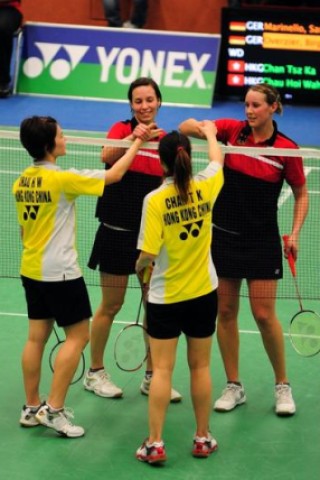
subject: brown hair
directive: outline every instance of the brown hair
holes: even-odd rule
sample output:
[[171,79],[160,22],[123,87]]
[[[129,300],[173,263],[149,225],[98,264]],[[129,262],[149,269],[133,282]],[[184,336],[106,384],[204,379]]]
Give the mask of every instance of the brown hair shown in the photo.
[[283,111],[283,107],[280,94],[279,93],[276,88],[275,89],[272,85],[265,83],[261,83],[252,86],[247,90],[250,91],[255,91],[264,94],[266,98],[266,102],[270,105],[271,105],[276,102],[278,106],[275,112],[281,115]]
[[143,86],[151,86],[153,89],[155,93],[156,97],[159,102],[159,108],[161,105],[162,99],[162,95],[160,89],[158,85],[152,78],[146,77],[140,77],[131,83],[129,87],[128,93],[127,95],[130,102],[131,104],[132,102],[133,90],[138,87]]

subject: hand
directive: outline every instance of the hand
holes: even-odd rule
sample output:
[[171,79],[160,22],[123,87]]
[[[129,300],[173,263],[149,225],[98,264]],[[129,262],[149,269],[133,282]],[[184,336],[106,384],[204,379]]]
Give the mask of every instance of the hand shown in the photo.
[[[153,263],[149,263],[146,267],[142,267],[141,269],[141,264],[140,266],[138,261],[137,260],[135,269],[138,277],[142,286],[145,286],[149,284],[150,280],[153,270]],[[140,271],[139,269],[140,267]]]
[[216,136],[217,134],[217,130],[216,126],[214,122],[210,120],[204,120],[200,122],[199,123],[199,129],[202,134],[207,138],[210,136]]
[[295,263],[296,259],[297,261],[298,250],[297,243],[297,239],[292,235],[284,235],[283,238],[284,243],[283,248],[284,257],[288,259],[290,255],[291,255]]
[[156,124],[154,123],[147,125],[140,123],[135,128],[132,134],[134,138],[139,138],[143,141],[145,142],[150,140],[159,136],[163,130],[158,128]]

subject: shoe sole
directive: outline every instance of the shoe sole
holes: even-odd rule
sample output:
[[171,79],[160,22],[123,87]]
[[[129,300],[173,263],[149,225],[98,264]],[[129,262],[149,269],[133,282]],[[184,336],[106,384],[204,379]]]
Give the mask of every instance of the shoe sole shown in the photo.
[[68,435],[67,433],[60,431],[59,431],[52,425],[48,425],[50,424],[46,423],[44,418],[40,417],[36,417],[39,423],[38,425],[40,425],[44,426],[53,430],[60,435],[66,438],[79,438],[85,435],[85,432],[82,433],[78,435]]
[[246,403],[246,397],[243,397],[242,399],[237,402],[234,406],[228,409],[226,408],[217,407],[215,406],[213,407],[214,411],[221,412],[228,412],[233,410],[238,406],[240,406]]
[[99,396],[103,398],[122,398],[123,396],[123,392],[119,393],[120,394],[110,395],[106,395],[99,393],[92,388],[92,389],[85,386],[84,385],[84,389],[95,394],[95,395]]
[[40,426],[40,423],[33,424],[29,424],[23,423],[21,421],[19,422],[21,427],[26,428],[31,428]]
[[85,434],[85,432],[81,433],[83,434],[77,435],[69,435],[63,432],[57,430],[52,427],[48,427],[51,428],[54,430],[60,435],[66,438],[80,438],[84,436]]
[[180,398],[174,398],[170,399],[170,403],[180,403],[182,401],[182,397],[178,397]]
[[164,463],[167,459],[166,455],[158,458],[152,459],[154,458],[147,459],[149,458],[144,458],[137,456],[136,457],[137,459],[142,462],[151,464],[152,465]]
[[209,451],[205,453],[203,452],[192,451],[192,456],[196,458],[208,458],[208,456],[215,452],[218,448],[218,445],[217,445]]
[[289,411],[283,412],[280,411],[280,412],[275,411],[276,415],[280,417],[287,417],[295,415],[296,411],[288,412]]

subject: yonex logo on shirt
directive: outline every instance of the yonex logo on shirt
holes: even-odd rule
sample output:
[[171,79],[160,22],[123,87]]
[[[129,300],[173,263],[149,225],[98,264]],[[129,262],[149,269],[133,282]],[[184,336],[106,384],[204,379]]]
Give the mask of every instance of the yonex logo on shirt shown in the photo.
[[190,235],[195,238],[199,235],[201,227],[202,227],[203,221],[201,220],[202,221],[194,222],[189,224],[183,225],[183,227],[186,231],[180,233],[179,238],[184,241],[188,239]]
[[34,205],[26,205],[25,208],[25,210],[23,214],[23,219],[26,221],[30,219],[32,220],[36,220],[37,216],[40,206]]

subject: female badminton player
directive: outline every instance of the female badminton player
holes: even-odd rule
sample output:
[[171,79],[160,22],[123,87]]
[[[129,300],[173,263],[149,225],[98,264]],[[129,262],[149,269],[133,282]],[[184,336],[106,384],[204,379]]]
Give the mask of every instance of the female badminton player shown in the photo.
[[[68,389],[78,365],[83,350],[89,340],[89,319],[92,314],[88,294],[77,259],[77,253],[75,249],[75,200],[81,194],[101,196],[105,186],[120,181],[132,162],[143,141],[137,138],[123,156],[108,170],[70,170],[62,171],[57,165],[57,158],[66,154],[66,141],[60,126],[54,118],[34,116],[22,121],[20,128],[20,138],[22,144],[34,161],[19,177],[14,183],[13,188],[22,236],[23,250],[20,270],[28,307],[29,327],[28,338],[22,354],[22,366],[26,398],[26,403],[22,408],[20,424],[25,427],[34,427],[40,424],[53,429],[63,436],[73,438],[83,436],[85,432],[82,426],[73,425],[69,411],[63,407]],[[53,376],[50,391],[45,403],[41,404],[39,389],[42,359],[46,343],[53,329],[54,321],[65,330],[66,341],[62,343],[55,360]]]
[[223,183],[223,174],[222,169],[223,157],[216,139],[216,128],[212,122],[204,120],[199,127],[208,141],[209,153],[209,165],[197,175],[192,176],[191,147],[189,139],[176,131],[168,134],[159,141],[159,154],[165,177],[163,185],[146,196],[144,201],[138,245],[141,252],[136,264],[136,270],[142,279],[145,270],[154,262],[146,310],[147,314],[147,327],[154,370],[149,395],[149,434],[146,440],[136,452],[137,459],[150,464],[165,462],[166,453],[162,435],[166,411],[170,398],[171,382],[179,336],[184,333],[187,340],[188,361],[190,372],[192,399],[196,424],[192,453],[196,457],[208,457],[217,447],[217,442],[211,435],[208,425],[211,407],[211,396],[210,353],[216,318],[217,306],[217,276],[211,257],[210,247],[211,241],[211,219],[212,209]]
[[[286,371],[283,332],[275,310],[277,281],[282,278],[282,255],[281,238],[277,221],[277,205],[280,192],[285,180],[291,188],[294,199],[292,228],[285,254],[291,251],[295,259],[297,257],[299,234],[308,211],[308,196],[301,156],[289,157],[268,155],[267,147],[286,148],[298,148],[295,143],[278,130],[277,123],[272,119],[275,113],[281,114],[283,109],[279,92],[270,84],[259,84],[249,88],[245,98],[245,112],[248,120],[222,119],[215,121],[218,131],[218,139],[227,145],[239,146],[239,153],[226,155],[224,170],[225,184],[213,212],[214,229],[212,247],[212,253],[219,279],[219,302],[217,334],[227,378],[227,384],[221,396],[214,404],[215,410],[225,412],[245,403],[246,399],[245,391],[239,377],[239,343],[238,320],[241,284],[243,279],[247,280],[251,310],[260,332],[265,350],[273,368],[275,381],[275,414],[280,415],[294,415],[296,408]],[[198,137],[202,136],[196,120],[190,119],[180,124],[180,130],[184,133]],[[264,155],[254,156],[241,154],[241,147],[255,147],[263,147],[266,151]]]
[[[131,167],[121,182],[106,190],[103,196],[98,199],[96,214],[99,224],[88,266],[93,269],[99,267],[102,299],[93,317],[91,332],[91,363],[84,380],[84,388],[103,398],[118,398],[123,396],[123,390],[113,382],[105,366],[104,355],[113,322],[123,305],[130,275],[135,274],[135,263],[139,253],[136,247],[144,195],[161,185],[163,173],[156,150],[144,149],[136,157]],[[128,90],[128,97],[132,115],[131,119],[114,123],[107,135],[108,139],[132,141],[136,138],[158,141],[165,135],[164,131],[154,125],[158,111],[161,106],[162,96],[158,85],[152,78],[140,77],[131,83]],[[108,169],[123,153],[124,149],[107,146],[102,151],[102,160]],[[152,365],[150,355],[146,362],[146,371],[140,387],[141,393],[148,396],[152,373]],[[181,402],[181,394],[172,388],[171,402]],[[146,351],[148,346],[146,337]]]

